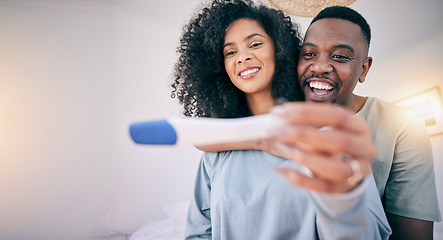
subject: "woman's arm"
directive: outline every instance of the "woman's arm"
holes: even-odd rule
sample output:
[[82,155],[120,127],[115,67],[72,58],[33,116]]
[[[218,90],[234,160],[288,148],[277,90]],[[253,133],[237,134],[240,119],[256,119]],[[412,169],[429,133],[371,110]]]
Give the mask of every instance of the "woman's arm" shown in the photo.
[[196,146],[196,148],[202,151],[207,152],[216,152],[234,150],[262,150],[279,157],[285,158],[289,157],[275,145],[275,141],[271,139],[267,138],[267,139],[252,140],[248,141],[236,142],[219,144],[205,145]]
[[245,150],[250,149],[263,150],[262,141],[263,140],[253,140],[249,141],[235,142],[230,143],[216,144],[204,145],[194,146],[198,149],[202,151],[209,152],[216,152],[234,150]]
[[[273,109],[274,114],[280,115],[287,124],[272,131],[271,138],[275,139],[275,145],[291,160],[308,168],[313,174],[307,176],[293,169],[287,168],[281,168],[277,169],[287,181],[295,185],[306,189],[309,197],[317,213],[317,225],[320,239],[388,239],[391,232],[370,168],[372,162],[376,155],[376,148],[370,137],[369,125],[350,112],[329,104],[308,104],[288,103]],[[318,126],[329,126],[320,130]]]
[[311,191],[307,191],[309,198],[315,209],[317,214],[317,228],[320,239],[360,239],[383,240],[387,240],[392,232],[388,222],[380,199],[378,193],[373,176],[369,174],[358,187],[350,192],[343,194],[327,194]]

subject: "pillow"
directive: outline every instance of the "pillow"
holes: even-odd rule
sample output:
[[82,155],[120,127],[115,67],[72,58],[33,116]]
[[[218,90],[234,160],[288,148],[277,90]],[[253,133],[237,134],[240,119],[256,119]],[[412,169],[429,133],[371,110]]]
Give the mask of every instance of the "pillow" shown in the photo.
[[[202,152],[192,146],[186,147],[138,145],[129,140],[122,155],[122,160],[116,185],[116,189],[109,212],[105,216],[99,231],[104,235],[108,236],[116,234],[125,234],[129,235],[141,227],[148,223],[168,218],[173,219],[177,214],[181,216],[186,212],[187,206],[187,202],[192,194],[196,172]],[[170,204],[180,203],[177,205]]]

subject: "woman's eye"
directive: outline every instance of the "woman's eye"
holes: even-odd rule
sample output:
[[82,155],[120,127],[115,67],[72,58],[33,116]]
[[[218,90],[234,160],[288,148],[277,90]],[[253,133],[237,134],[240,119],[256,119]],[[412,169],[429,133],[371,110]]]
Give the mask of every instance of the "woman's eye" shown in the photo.
[[306,52],[301,55],[306,58],[311,58],[315,56],[315,54],[311,52]]
[[251,44],[251,46],[249,47],[253,48],[257,47],[263,44],[264,43],[259,42]]
[[235,51],[230,51],[226,52],[225,56],[227,56],[225,57],[231,56],[235,54]]

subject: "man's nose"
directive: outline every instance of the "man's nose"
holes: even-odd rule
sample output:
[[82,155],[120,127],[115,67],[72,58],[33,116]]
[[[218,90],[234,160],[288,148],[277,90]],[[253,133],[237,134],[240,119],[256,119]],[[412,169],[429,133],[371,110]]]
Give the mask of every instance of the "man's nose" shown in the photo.
[[323,73],[328,73],[333,71],[333,68],[331,63],[329,57],[325,56],[320,56],[316,59],[315,59],[311,66],[311,71],[322,74]]

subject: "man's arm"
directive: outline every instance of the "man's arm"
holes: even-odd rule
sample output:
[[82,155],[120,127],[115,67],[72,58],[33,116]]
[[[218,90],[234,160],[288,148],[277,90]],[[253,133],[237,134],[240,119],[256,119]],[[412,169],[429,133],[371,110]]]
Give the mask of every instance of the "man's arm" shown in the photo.
[[433,239],[433,222],[403,217],[397,215],[386,213],[387,217],[393,233],[390,238],[392,240],[406,240],[410,239],[412,240],[417,239],[421,239],[425,240],[429,239]]

